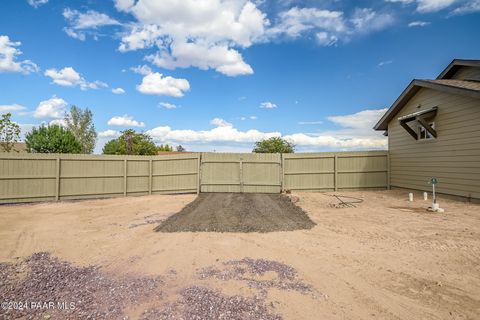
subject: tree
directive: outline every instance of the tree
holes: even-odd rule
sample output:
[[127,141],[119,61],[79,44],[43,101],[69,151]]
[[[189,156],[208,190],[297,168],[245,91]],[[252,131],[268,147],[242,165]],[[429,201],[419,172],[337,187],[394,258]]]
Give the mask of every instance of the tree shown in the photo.
[[186,152],[186,150],[183,146],[179,145],[176,147],[176,151],[179,152]]
[[66,114],[65,119],[66,126],[73,134],[77,140],[81,143],[82,147],[82,153],[88,154],[93,153],[96,141],[97,135],[93,121],[93,115],[91,111],[87,108],[83,110],[75,106],[72,106],[69,113]]
[[157,148],[153,142],[150,136],[143,133],[138,133],[131,129],[123,131],[122,132],[121,136],[106,143],[103,149],[103,154],[130,155],[157,155]]
[[0,147],[6,152],[10,152],[14,147],[16,142],[18,142],[20,138],[20,129],[19,125],[11,121],[11,113],[5,113],[7,114],[2,114],[2,118],[0,120]]
[[255,146],[252,152],[257,153],[294,153],[295,149],[295,145],[288,141],[279,137],[273,137],[268,139],[263,139],[255,143]]
[[157,147],[157,151],[162,152],[171,152],[173,151],[173,147],[167,144],[163,145],[162,143],[161,145]]
[[75,137],[73,133],[64,127],[57,125],[50,125],[48,126],[42,125],[38,128],[34,127],[31,132],[27,133],[25,140],[28,152],[35,153],[82,153],[82,145]]

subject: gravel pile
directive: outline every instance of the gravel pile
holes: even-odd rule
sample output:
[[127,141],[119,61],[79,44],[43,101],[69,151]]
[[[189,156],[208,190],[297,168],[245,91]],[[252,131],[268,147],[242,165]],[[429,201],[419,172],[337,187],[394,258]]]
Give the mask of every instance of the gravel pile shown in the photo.
[[113,319],[122,318],[124,308],[142,301],[161,297],[160,288],[164,283],[159,277],[130,278],[116,279],[105,274],[96,267],[77,267],[53,257],[48,253],[36,253],[23,261],[16,263],[0,263],[0,294],[1,302],[15,301],[25,303],[24,310],[0,309],[0,319],[24,318],[31,319],[49,318],[56,319]]
[[[309,285],[298,279],[297,271],[292,267],[276,261],[260,259],[243,258],[245,259],[228,261],[223,263],[225,269],[220,269],[213,267],[203,268],[198,274],[200,279],[213,278],[225,281],[232,280],[244,281],[251,287],[259,290],[264,298],[270,288],[275,288],[290,291],[296,291],[305,294],[309,294],[314,293],[313,288]],[[268,272],[273,272],[275,276],[273,279],[258,279],[263,276]]]
[[184,289],[181,293],[181,299],[174,303],[168,304],[164,309],[155,309],[149,310],[143,313],[141,319],[146,320],[163,320],[178,319],[193,320],[216,319],[241,320],[247,319],[252,320],[276,320],[283,319],[278,315],[269,313],[267,307],[264,305],[263,300],[238,296],[228,296],[223,294],[216,290],[198,286],[194,286]]

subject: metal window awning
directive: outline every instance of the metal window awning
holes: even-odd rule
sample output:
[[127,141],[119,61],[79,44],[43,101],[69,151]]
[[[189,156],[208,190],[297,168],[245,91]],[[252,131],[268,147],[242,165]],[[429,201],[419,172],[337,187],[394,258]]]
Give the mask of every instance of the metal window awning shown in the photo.
[[438,107],[434,107],[432,108],[420,111],[400,117],[398,119],[402,127],[416,140],[418,140],[418,133],[414,130],[407,124],[410,122],[415,121],[434,137],[436,138],[437,134],[436,130],[431,127],[426,120],[435,117],[437,113]]

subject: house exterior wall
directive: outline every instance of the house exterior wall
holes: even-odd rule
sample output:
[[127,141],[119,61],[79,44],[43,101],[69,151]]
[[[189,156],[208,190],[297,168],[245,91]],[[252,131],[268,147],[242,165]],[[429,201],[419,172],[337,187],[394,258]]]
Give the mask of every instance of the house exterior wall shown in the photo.
[[[411,99],[389,124],[388,128],[389,140],[390,168],[391,172],[390,183],[392,187],[396,187],[429,191],[431,187],[428,183],[431,177],[438,177],[437,192],[471,198],[480,199],[480,132],[479,128],[480,116],[480,99],[476,99],[437,91],[431,89],[423,88]],[[398,118],[411,113],[427,109],[438,106],[438,113],[434,120],[438,138],[430,140],[415,140],[399,123]]]
[[462,66],[452,77],[452,79],[467,80],[471,80],[480,81],[480,67],[472,67]]

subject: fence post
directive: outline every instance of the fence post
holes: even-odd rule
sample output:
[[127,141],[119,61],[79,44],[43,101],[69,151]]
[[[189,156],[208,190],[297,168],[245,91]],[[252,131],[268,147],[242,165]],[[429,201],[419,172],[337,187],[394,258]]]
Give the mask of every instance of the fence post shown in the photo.
[[201,185],[201,153],[198,153],[197,168],[197,195],[199,194],[201,190],[200,191]]
[[243,159],[244,158],[240,157],[239,168],[240,187],[240,191],[242,194],[244,190],[243,181]]
[[284,158],[283,154],[284,153],[280,154],[280,163],[279,161],[280,169],[280,184],[281,186],[280,193],[282,193],[284,189]]
[[60,169],[61,162],[60,157],[57,157],[56,162],[56,173],[55,192],[55,200],[58,201],[59,201],[60,195],[60,173],[61,167]]
[[390,190],[391,188],[390,183],[391,185],[391,176],[390,159],[390,155],[388,150],[386,155],[387,159],[387,190]]
[[125,157],[124,162],[124,196],[128,195],[127,194],[127,160]]
[[336,192],[338,189],[338,157],[336,154],[334,157],[334,191]]
[[148,194],[151,195],[152,193],[152,172],[153,168],[152,161],[153,163],[152,159],[149,159],[149,172],[148,189]]

